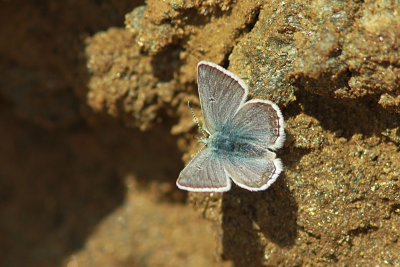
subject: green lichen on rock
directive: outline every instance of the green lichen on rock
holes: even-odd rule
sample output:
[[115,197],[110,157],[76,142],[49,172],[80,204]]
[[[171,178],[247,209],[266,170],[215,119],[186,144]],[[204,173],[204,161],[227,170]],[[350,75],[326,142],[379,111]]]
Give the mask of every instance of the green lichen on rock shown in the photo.
[[239,41],[229,58],[232,71],[236,73],[249,84],[251,96],[273,100],[280,105],[286,105],[294,101],[296,98],[294,94],[295,88],[291,82],[287,74],[293,69],[293,62],[297,56],[297,51],[294,44],[293,31],[300,26],[297,17],[299,10],[299,5],[292,1],[283,3],[280,1],[272,1],[260,8],[258,19],[254,26],[248,34]]
[[[349,81],[350,93],[361,96],[366,95],[377,95],[381,96],[385,94],[395,97],[400,95],[400,12],[399,3],[394,1],[367,1],[358,12],[351,32],[345,36],[344,41],[343,57],[352,75]],[[398,105],[396,110],[400,111]]]
[[391,99],[396,98],[400,93],[400,70],[399,66],[400,56],[398,48],[400,44],[400,12],[398,4],[393,1],[366,1],[362,3],[354,1],[314,1],[304,8],[300,22],[302,26],[300,31],[296,32],[295,36],[298,53],[291,76],[296,79],[297,84],[306,90],[316,94],[345,99],[358,99],[369,96],[382,99],[378,102],[384,107],[400,111],[397,101]]
[[310,1],[309,5],[305,5],[299,18],[301,25],[298,30],[294,35],[298,52],[298,56],[294,64],[294,70],[289,74],[295,79],[299,86],[315,94],[324,95],[333,95],[335,91],[344,91],[348,90],[348,68],[341,56],[343,47],[343,37],[351,31],[352,24],[355,13],[358,6],[355,2],[337,1]]
[[126,15],[126,27],[133,33],[133,37],[135,41],[143,50],[147,54],[153,55],[159,52],[167,46],[176,42],[177,37],[177,33],[173,27],[170,23],[155,24],[148,20],[148,18],[144,15],[148,7],[146,6],[141,6],[136,8],[131,12]]

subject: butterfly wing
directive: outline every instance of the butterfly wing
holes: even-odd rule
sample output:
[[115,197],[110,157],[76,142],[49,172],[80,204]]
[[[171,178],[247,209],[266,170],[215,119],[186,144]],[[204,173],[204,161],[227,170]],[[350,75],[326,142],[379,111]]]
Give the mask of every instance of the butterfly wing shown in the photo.
[[228,120],[232,119],[234,115],[242,104],[245,102],[248,92],[247,86],[238,76],[213,63],[202,61],[198,65],[198,87],[200,100],[206,128],[211,135],[222,128]]
[[240,107],[240,108],[229,125],[228,131],[234,133],[236,137],[242,139],[248,143],[264,150],[270,149],[275,150],[282,147],[285,139],[284,126],[284,119],[278,106],[272,102],[267,100],[250,100]]
[[232,136],[239,141],[240,147],[245,150],[240,153],[224,154],[218,154],[213,150],[209,148],[200,151],[188,165],[182,170],[177,181],[177,186],[181,189],[197,192],[220,192],[229,191],[231,184],[230,177],[235,183],[244,188],[253,191],[265,190],[275,181],[282,170],[281,162],[270,149],[278,149],[283,145],[284,139],[283,117],[279,109],[274,103],[264,100],[254,100],[244,103],[247,97],[248,89],[244,82],[234,74],[213,63],[203,61],[198,64],[198,79],[199,95],[206,128],[211,135],[217,132]]
[[222,164],[221,159],[215,152],[208,148],[205,148],[197,153],[190,163],[182,170],[176,183],[178,188],[189,191],[196,192],[224,192],[229,190],[231,186],[231,181],[227,176],[225,172]]
[[274,152],[270,151],[282,147],[285,138],[284,131],[284,123],[282,114],[276,104],[266,100],[251,100],[242,105],[228,126],[225,131],[230,134],[230,137],[242,145],[243,150],[237,153],[223,155],[223,165],[227,174],[237,185],[248,190],[255,191],[263,190],[269,187],[278,177],[282,170],[282,163],[276,156]]
[[248,190],[253,191],[259,191],[267,189],[278,177],[282,169],[282,164],[279,158],[275,158],[275,153],[267,151],[263,157],[240,157],[234,156],[223,157],[223,165],[228,176],[239,186]]

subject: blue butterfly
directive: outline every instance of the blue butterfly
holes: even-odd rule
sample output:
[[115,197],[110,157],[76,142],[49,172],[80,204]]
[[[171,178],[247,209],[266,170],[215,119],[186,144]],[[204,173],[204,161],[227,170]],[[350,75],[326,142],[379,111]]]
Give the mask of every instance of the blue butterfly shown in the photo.
[[198,88],[201,106],[204,118],[205,130],[209,135],[206,139],[201,140],[205,145],[181,172],[176,183],[180,189],[196,192],[224,192],[230,190],[232,181],[239,186],[251,191],[265,190],[277,179],[283,168],[280,160],[273,151],[282,147],[285,139],[284,126],[284,119],[278,106],[271,101],[255,99],[246,102],[248,91],[247,85],[238,77],[229,71],[213,63],[202,61],[198,64]]

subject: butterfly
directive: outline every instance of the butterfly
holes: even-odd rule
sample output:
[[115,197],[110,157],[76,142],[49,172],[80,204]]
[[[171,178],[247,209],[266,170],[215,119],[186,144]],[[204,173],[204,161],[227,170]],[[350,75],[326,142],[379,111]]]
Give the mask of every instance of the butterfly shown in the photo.
[[265,190],[277,179],[283,168],[281,160],[277,158],[274,151],[282,147],[285,139],[283,116],[278,106],[272,101],[256,99],[246,101],[248,94],[248,87],[238,76],[218,65],[210,62],[202,61],[198,64],[198,88],[201,106],[204,119],[204,129],[209,137],[200,140],[205,145],[181,172],[176,183],[179,189],[195,192],[224,192],[230,190],[232,181],[238,186],[251,191]]

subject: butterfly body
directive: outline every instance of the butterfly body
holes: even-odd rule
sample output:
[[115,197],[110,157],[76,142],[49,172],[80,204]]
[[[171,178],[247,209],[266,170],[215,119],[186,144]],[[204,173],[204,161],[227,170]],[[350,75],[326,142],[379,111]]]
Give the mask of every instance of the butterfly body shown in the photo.
[[235,131],[231,131],[228,133],[220,132],[216,132],[207,139],[208,140],[207,144],[210,149],[214,150],[217,154],[226,155],[236,156],[240,157],[251,156],[262,156],[264,151],[262,149],[255,146],[250,143],[251,139],[250,138],[246,138],[241,135]]
[[213,63],[203,61],[198,64],[198,81],[200,101],[204,117],[206,131],[210,134],[208,138],[199,140],[206,145],[180,173],[176,184],[180,189],[196,192],[224,192],[231,189],[231,179],[239,186],[251,191],[259,191],[268,188],[277,178],[282,170],[282,164],[273,151],[281,147],[284,141],[283,117],[277,105],[267,100],[251,100],[246,102],[248,91],[247,86],[238,76]]

